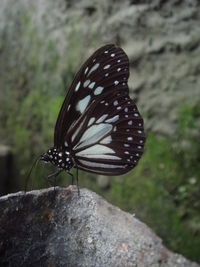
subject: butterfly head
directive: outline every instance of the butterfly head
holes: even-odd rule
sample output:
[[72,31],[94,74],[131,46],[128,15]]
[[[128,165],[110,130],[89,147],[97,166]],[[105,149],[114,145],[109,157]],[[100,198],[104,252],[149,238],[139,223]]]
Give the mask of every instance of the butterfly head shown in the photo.
[[54,165],[55,165],[61,169],[66,170],[68,170],[72,168],[73,166],[74,165],[71,157],[69,151],[55,148],[50,148],[46,153],[42,154],[40,160],[44,161],[46,163],[50,162],[51,163]]

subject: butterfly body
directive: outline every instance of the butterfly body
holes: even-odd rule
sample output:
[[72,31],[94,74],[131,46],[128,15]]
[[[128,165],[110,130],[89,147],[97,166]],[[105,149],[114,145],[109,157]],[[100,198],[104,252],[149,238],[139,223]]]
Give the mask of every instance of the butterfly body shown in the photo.
[[56,123],[54,135],[54,147],[48,150],[40,159],[54,164],[60,169],[68,171],[74,166],[78,169],[99,174],[108,175],[120,175],[126,173],[136,166],[143,152],[145,140],[143,121],[135,103],[129,96],[128,82],[129,74],[129,61],[127,56],[121,48],[111,44],[102,47],[95,52],[83,65],[75,77],[64,101],[62,106]]
[[70,151],[65,147],[58,149],[54,147],[52,148],[51,148],[45,153],[41,156],[41,160],[42,160],[45,162],[53,163],[52,164],[57,166],[60,170],[64,170],[68,172],[74,165],[73,160],[73,159],[70,154]]

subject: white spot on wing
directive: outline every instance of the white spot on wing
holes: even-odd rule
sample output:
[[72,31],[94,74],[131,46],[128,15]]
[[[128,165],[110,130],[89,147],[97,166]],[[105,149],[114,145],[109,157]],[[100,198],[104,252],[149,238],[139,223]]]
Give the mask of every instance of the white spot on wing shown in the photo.
[[120,84],[118,83],[120,82],[116,80],[114,83],[116,85]]
[[96,120],[95,119],[93,116],[92,119],[91,117],[88,123],[88,127],[89,126],[92,124],[94,124],[92,123]]
[[79,110],[82,114],[84,112],[91,98],[91,96],[89,95],[87,96],[78,102],[76,108],[78,112]]
[[108,64],[104,66],[104,69],[106,69],[110,68],[110,64]]
[[128,144],[124,144],[124,147],[130,147],[130,145]]
[[128,123],[128,125],[132,125],[133,123],[133,121],[131,119]]
[[90,82],[90,80],[86,80],[83,85],[85,88],[87,87]]
[[118,101],[116,99],[113,104],[115,105],[113,106],[117,106],[118,105]]
[[88,74],[88,76],[99,67],[100,64],[98,63],[96,63],[90,70]]
[[79,81],[76,86],[75,88],[75,92],[76,90],[77,92],[80,87],[80,83],[81,85],[80,81]]
[[100,143],[103,144],[108,144],[112,142],[112,139],[110,135],[108,136],[101,141]]
[[86,74],[88,70],[88,67],[86,68],[84,73]]
[[93,82],[89,84],[91,85],[87,86],[91,89],[93,89],[93,88],[95,84],[95,82]]
[[111,57],[114,57],[115,55],[115,53],[113,53],[112,52]]
[[115,116],[111,118],[106,120],[105,122],[109,123],[113,123],[117,121],[119,119],[119,115],[115,115]]
[[108,114],[105,114],[101,116],[96,122],[96,123],[100,123],[104,121],[108,116]]
[[128,137],[127,140],[132,141],[133,139],[133,137]]
[[98,95],[101,94],[104,88],[105,87],[99,86],[95,89],[94,94],[94,95]]

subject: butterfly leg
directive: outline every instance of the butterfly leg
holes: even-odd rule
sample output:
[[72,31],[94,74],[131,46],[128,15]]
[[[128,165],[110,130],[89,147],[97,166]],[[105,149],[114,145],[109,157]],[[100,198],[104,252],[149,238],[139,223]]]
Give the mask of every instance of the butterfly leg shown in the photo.
[[46,177],[48,178],[46,178],[49,185],[50,186],[52,186],[51,179],[53,176],[54,178],[54,189],[55,191],[55,187],[56,177],[63,171],[61,170],[57,171],[56,172],[51,174]]
[[[77,171],[76,184],[79,197],[80,195],[80,190],[78,184],[78,168]],[[72,173],[68,172],[68,173],[72,178],[72,186],[73,184],[74,177]]]
[[74,183],[74,177],[72,173],[68,172],[68,173],[72,178],[72,186]]
[[76,184],[79,197],[80,195],[80,191],[78,183],[78,167],[76,163],[75,162],[76,172]]
[[76,182],[78,193],[79,197],[80,195],[80,191],[78,183],[78,168],[77,166],[76,177]]

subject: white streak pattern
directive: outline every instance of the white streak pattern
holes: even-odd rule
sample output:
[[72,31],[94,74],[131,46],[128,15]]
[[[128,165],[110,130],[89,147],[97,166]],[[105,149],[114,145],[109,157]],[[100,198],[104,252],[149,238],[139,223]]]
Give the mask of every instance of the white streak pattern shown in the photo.
[[80,140],[78,144],[76,145],[75,150],[81,148],[85,146],[92,145],[92,144],[97,142],[101,139],[112,130],[112,125],[103,123],[100,124],[91,126],[90,128],[85,131]]
[[90,70],[88,74],[88,76],[99,67],[100,64],[98,63],[96,63]]
[[97,144],[98,145],[94,145],[81,151],[77,153],[76,152],[76,156],[87,157],[87,155],[97,155],[101,154],[105,155],[109,153],[110,154],[115,154],[115,151],[112,149],[106,146]]
[[94,95],[98,95],[101,94],[104,88],[105,87],[99,86],[95,89],[94,94]]
[[119,118],[119,115],[117,115],[113,117],[105,121],[105,122],[112,123],[116,122]]
[[81,85],[80,81],[79,81],[76,86],[75,88],[75,92],[76,90],[77,92],[80,87],[80,83]]
[[78,112],[79,110],[82,114],[84,112],[91,98],[91,96],[89,95],[87,96],[78,102],[76,108]]
[[81,163],[86,166],[89,167],[96,168],[94,167],[98,168],[113,169],[119,168],[123,169],[127,166],[126,165],[122,166],[124,165],[115,165],[107,164],[99,163],[91,162],[83,160],[79,160],[80,162]]
[[101,141],[100,144],[108,144],[112,142],[112,137],[110,135],[108,136]]
[[101,116],[96,122],[96,123],[100,123],[104,121],[108,116],[108,114],[105,114]]

